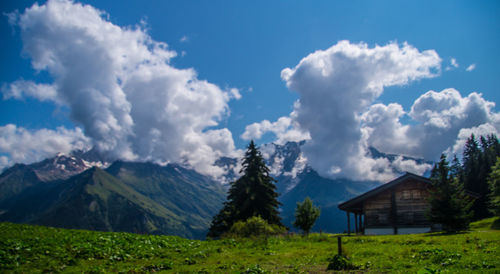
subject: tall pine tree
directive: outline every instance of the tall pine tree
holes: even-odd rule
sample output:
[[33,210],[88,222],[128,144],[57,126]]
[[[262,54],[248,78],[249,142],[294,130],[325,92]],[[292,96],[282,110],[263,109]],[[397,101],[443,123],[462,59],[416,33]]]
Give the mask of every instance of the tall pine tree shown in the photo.
[[471,199],[465,195],[463,185],[461,184],[456,176],[456,171],[449,168],[449,166],[445,156],[441,154],[440,162],[434,166],[430,178],[433,186],[429,200],[430,206],[428,213],[429,220],[434,223],[442,224],[444,230],[450,232],[459,231],[467,229],[473,213],[470,210],[472,203]]
[[279,216],[278,207],[281,205],[277,199],[278,193],[276,192],[275,179],[269,175],[269,171],[260,152],[252,140],[248,146],[242,162],[243,169],[239,172],[243,174],[237,181],[231,183],[227,200],[222,209],[213,219],[212,223],[207,236],[212,237],[217,237],[228,231],[235,222],[240,221],[244,221],[253,216],[259,216],[271,224],[283,226]]

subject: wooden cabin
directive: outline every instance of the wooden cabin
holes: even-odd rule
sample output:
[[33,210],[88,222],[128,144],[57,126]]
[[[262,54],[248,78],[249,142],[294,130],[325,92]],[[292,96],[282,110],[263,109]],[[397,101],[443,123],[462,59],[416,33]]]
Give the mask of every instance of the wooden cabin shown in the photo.
[[426,217],[425,213],[429,206],[427,198],[429,197],[430,179],[410,173],[406,174],[396,179],[363,194],[338,205],[339,209],[347,212],[347,232],[351,234],[351,216],[353,216],[354,232],[369,235],[398,234],[403,234],[422,233],[431,231],[433,226]]

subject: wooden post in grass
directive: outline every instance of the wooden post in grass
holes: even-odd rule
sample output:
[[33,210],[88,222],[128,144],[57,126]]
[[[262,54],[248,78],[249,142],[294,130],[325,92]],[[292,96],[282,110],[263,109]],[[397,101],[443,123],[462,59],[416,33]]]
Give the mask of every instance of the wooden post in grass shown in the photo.
[[338,255],[341,256],[342,256],[342,247],[341,236],[339,236],[337,237],[338,249]]

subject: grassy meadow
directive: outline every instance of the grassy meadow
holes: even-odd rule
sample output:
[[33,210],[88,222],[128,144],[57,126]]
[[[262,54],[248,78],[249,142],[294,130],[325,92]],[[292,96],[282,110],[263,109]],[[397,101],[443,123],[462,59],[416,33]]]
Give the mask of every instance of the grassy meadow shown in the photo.
[[[329,234],[312,234],[306,238],[299,235],[252,239],[230,239],[199,241],[170,236],[158,236],[62,229],[39,226],[0,223],[0,272],[20,272],[25,273],[48,272],[86,272],[90,273],[113,272],[139,273],[144,272],[207,273],[287,273],[327,272],[329,261],[337,252],[337,235]],[[500,273],[500,230],[490,229],[495,219],[491,218],[472,224],[469,232],[449,235],[436,233],[432,234],[376,236],[342,236],[343,251],[349,257],[354,269],[349,271],[363,272],[454,273]]]

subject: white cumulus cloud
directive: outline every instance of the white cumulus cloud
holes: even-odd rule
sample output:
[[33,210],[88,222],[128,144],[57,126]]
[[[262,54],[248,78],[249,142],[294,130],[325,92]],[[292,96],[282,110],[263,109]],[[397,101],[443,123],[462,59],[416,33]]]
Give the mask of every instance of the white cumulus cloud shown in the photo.
[[22,80],[18,80],[14,82],[9,84],[3,84],[1,89],[3,96],[3,100],[10,99],[16,99],[20,100],[26,97],[31,97],[37,99],[41,101],[52,101],[57,103],[61,103],[58,98],[56,89],[53,85],[45,84],[38,84],[31,81]]
[[29,163],[42,160],[48,157],[52,157],[59,152],[68,153],[75,149],[88,149],[90,145],[90,140],[84,135],[82,130],[78,127],[72,130],[70,130],[60,127],[55,130],[45,129],[41,129],[33,131],[11,124],[8,124],[4,126],[0,126],[0,152],[7,153],[10,157],[4,156],[0,157],[0,170],[15,163]]
[[[463,98],[456,89],[449,88],[439,92],[429,91],[421,95],[414,103],[409,113],[404,112],[403,108],[398,104],[391,104],[387,106],[382,104],[373,105],[369,110],[363,114],[363,128],[369,132],[368,143],[384,152],[408,155],[434,160],[442,153],[461,155],[466,139],[472,134],[479,135],[497,134],[500,130],[500,114],[494,111],[495,104],[484,99],[481,94],[474,92]],[[404,115],[408,115],[415,122],[410,125],[404,125],[399,121]]]
[[409,114],[418,124],[412,127],[408,134],[409,138],[415,140],[418,144],[413,151],[408,152],[414,155],[420,155],[429,159],[435,159],[455,141],[459,136],[459,132],[465,129],[476,127],[485,123],[490,125],[495,128],[499,128],[499,114],[494,112],[494,103],[484,99],[480,93],[473,92],[463,98],[457,90],[449,88],[440,92],[428,91],[417,99],[413,105]]
[[[383,158],[373,159],[368,154],[369,138],[372,133],[368,128],[361,128],[362,120],[373,122],[374,117],[363,117],[363,113],[367,111],[376,98],[381,95],[385,87],[397,85],[405,85],[414,80],[438,76],[440,69],[441,59],[434,50],[421,51],[406,43],[400,45],[394,42],[383,46],[370,47],[364,43],[353,44],[347,41],[342,41],[326,50],[319,50],[302,59],[296,67],[283,69],[281,75],[288,88],[298,93],[301,101],[295,106],[296,120],[302,130],[309,132],[311,139],[304,145],[304,153],[312,167],[324,175],[336,177],[344,177],[385,181],[394,176],[389,161]],[[401,115],[401,110],[395,105],[389,107],[394,115]],[[384,120],[387,126],[391,126],[387,118],[380,117],[376,119]]]
[[105,13],[90,6],[63,0],[49,0],[45,5],[36,4],[19,14],[13,14],[10,21],[20,28],[24,53],[29,56],[35,69],[48,71],[55,82],[43,85],[19,80],[2,88],[5,97],[18,98],[29,96],[44,100],[51,100],[69,107],[72,121],[82,126],[85,134],[97,148],[111,157],[129,160],[148,160],[162,162],[186,162],[204,174],[221,175],[224,170],[214,166],[214,162],[220,155],[231,155],[235,152],[232,136],[228,129],[216,129],[220,121],[229,115],[228,101],[242,97],[237,89],[223,89],[205,80],[198,79],[195,69],[178,69],[168,64],[177,54],[164,43],[154,41],[141,25],[130,27],[120,27],[107,20]]
[[[402,106],[396,103],[387,105],[377,104],[371,106],[369,110],[363,114],[363,128],[369,132],[368,143],[385,152],[423,157],[427,159],[437,159],[441,153],[449,148],[459,136],[460,131],[478,126],[486,123],[492,128],[498,128],[498,113],[493,112],[494,103],[486,100],[479,94],[474,92],[463,98],[456,89],[449,88],[438,92],[432,90],[423,94],[416,100],[408,113],[403,110]],[[404,125],[399,121],[406,114],[415,122],[410,125]]]
[[[246,126],[245,131],[240,137],[245,140],[260,139],[266,132],[272,132],[276,137],[276,144],[284,145],[286,142],[293,141],[297,142],[298,141],[306,140],[310,139],[309,134],[301,130],[300,129],[295,121],[290,117],[283,116],[285,117],[280,117],[277,121],[273,122],[267,121],[269,120],[264,120],[258,123],[254,123]],[[291,115],[293,118],[293,113]]]

